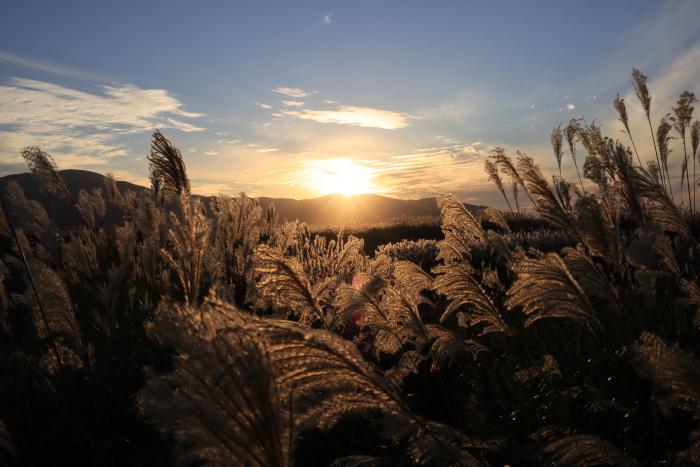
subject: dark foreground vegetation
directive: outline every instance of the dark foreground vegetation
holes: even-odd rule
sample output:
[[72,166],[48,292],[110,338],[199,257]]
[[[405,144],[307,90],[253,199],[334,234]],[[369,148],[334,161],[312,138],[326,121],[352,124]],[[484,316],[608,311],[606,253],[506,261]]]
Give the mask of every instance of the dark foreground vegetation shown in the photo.
[[[625,144],[602,136],[598,126],[574,120],[551,135],[557,163],[561,164],[565,140],[578,170],[577,145],[586,150],[581,179],[574,185],[557,176],[550,183],[531,158],[521,153],[514,160],[498,148],[485,168],[513,208],[510,215],[489,208],[475,215],[453,196],[440,196],[440,233],[431,239],[404,240],[382,245],[371,256],[355,235],[316,235],[301,223],[277,223],[274,207],[263,209],[253,198],[218,196],[207,205],[192,195],[182,155],[160,132],[154,133],[150,157],[151,191],[121,191],[110,177],[103,189],[71,196],[50,157],[38,148],[26,148],[23,155],[45,191],[70,200],[81,225],[58,230],[56,218],[13,183],[2,194],[0,288],[0,463],[12,465],[247,465],[251,466],[500,465],[690,465],[700,463],[700,295],[698,243],[688,221],[694,222],[694,182],[700,123],[691,124],[693,96],[686,93],[653,134],[657,158],[646,167]],[[684,207],[674,204],[668,164],[671,125],[683,141]],[[648,117],[651,109],[644,76],[635,71],[635,86]],[[523,192],[539,216],[521,216],[517,194]],[[623,123],[628,127],[624,101],[615,101]]]

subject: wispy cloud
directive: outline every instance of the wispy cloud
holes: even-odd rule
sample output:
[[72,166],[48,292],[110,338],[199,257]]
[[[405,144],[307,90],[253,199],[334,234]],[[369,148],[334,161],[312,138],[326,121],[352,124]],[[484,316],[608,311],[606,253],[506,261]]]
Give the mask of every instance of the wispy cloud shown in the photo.
[[332,23],[333,19],[333,14],[334,13],[330,12],[323,16],[322,23],[325,25],[329,25]]
[[203,117],[203,114],[185,111],[181,102],[163,89],[144,89],[131,85],[100,86],[101,93],[89,93],[46,82],[20,78],[12,78],[7,85],[0,85],[0,154],[9,160],[18,158],[21,147],[28,145],[38,145],[55,154],[61,167],[103,165],[109,157],[123,156],[128,154],[119,138],[125,135],[150,132],[155,128],[169,128],[187,132],[196,132],[204,129],[184,120]]
[[288,87],[277,87],[270,90],[273,92],[284,95],[294,98],[303,98],[312,94],[300,88]]
[[390,111],[367,107],[343,106],[333,110],[317,110],[309,109],[280,111],[284,115],[302,119],[315,121],[321,123],[328,123],[357,126],[373,128],[390,129],[390,130],[403,128],[409,125],[409,120],[410,116],[404,113]]
[[93,81],[109,81],[106,77],[98,74],[87,71],[69,67],[42,60],[19,56],[5,51],[0,50],[0,61],[4,61],[19,66],[54,74]]
[[377,185],[383,187],[386,194],[401,197],[427,197],[446,192],[456,193],[466,201],[483,202],[473,196],[478,191],[480,196],[493,190],[483,173],[482,164],[488,153],[488,149],[481,142],[463,143],[449,138],[437,137],[435,146],[420,148],[405,154],[396,155],[387,160],[376,163],[376,175],[374,180]]
[[288,107],[299,107],[304,106],[304,102],[303,101],[283,100],[282,103],[283,104]]
[[257,106],[264,109],[271,109],[272,107],[271,105],[263,103],[256,103]]

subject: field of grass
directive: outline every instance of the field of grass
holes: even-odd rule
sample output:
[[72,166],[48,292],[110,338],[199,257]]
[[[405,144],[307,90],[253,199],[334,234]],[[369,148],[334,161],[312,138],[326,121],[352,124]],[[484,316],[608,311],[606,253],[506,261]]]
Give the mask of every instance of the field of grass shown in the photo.
[[[692,100],[685,93],[654,134],[657,162],[642,166],[628,144],[605,137],[594,123],[575,121],[552,132],[553,153],[561,167],[565,142],[582,178],[574,183],[544,174],[532,158],[495,149],[485,169],[512,209],[471,212],[454,196],[439,197],[440,219],[399,220],[371,226],[312,228],[300,223],[279,223],[273,206],[263,209],[254,198],[219,196],[207,204],[192,195],[184,161],[178,149],[160,132],[154,132],[150,157],[151,190],[120,191],[110,176],[102,189],[72,196],[49,155],[35,146],[24,149],[23,156],[45,191],[70,201],[82,224],[60,230],[49,212],[12,182],[2,194],[0,245],[0,463],[11,465],[247,465],[251,466],[538,465],[700,465],[700,259],[689,160],[697,157],[700,123],[692,123]],[[688,195],[684,206],[673,202],[668,125],[686,142],[682,175]],[[645,77],[635,70],[634,82],[647,116],[650,107]],[[614,104],[627,128],[624,101]]]

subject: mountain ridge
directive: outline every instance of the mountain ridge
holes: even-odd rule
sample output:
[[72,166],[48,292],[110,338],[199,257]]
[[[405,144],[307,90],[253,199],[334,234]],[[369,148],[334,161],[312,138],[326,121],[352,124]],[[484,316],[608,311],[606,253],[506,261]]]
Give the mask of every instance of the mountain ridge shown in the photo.
[[[291,198],[256,197],[264,208],[273,202],[280,218],[291,221],[296,220],[319,226],[365,224],[384,222],[399,218],[414,218],[438,216],[439,212],[435,198],[421,198],[413,200],[399,199],[377,194],[344,195],[330,194],[319,197],[299,200]],[[0,177],[0,189],[4,190],[10,181],[15,181],[20,185],[29,199],[34,199],[51,208],[68,226],[78,221],[76,212],[65,201],[56,199],[49,194],[41,192],[36,178],[30,173],[19,173]],[[89,190],[104,187],[105,176],[92,171],[73,169],[59,171],[73,197],[77,196],[81,189]],[[145,190],[149,188],[124,181],[117,181],[117,185],[120,190]],[[479,211],[485,207],[464,203],[469,210]],[[211,196],[194,195],[210,200]]]

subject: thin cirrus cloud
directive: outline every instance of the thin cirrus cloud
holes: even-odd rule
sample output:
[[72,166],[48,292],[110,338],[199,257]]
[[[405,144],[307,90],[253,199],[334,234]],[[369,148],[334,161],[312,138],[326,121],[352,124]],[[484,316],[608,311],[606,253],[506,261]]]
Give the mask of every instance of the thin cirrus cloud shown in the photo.
[[54,152],[59,163],[63,167],[104,165],[109,158],[128,155],[127,149],[118,141],[122,136],[137,133],[147,133],[156,128],[168,128],[188,132],[197,132],[205,129],[186,120],[201,118],[204,114],[185,111],[181,102],[163,89],[145,89],[132,85],[101,85],[99,94],[82,91],[47,82],[13,77],[8,83],[0,86],[0,151],[7,160],[19,159],[19,151],[23,146],[38,145],[49,151]]
[[410,115],[403,113],[390,111],[367,107],[341,106],[336,109],[326,110],[303,109],[299,110],[289,110],[281,111],[281,114],[305,120],[311,120],[320,123],[327,123],[393,130],[408,127]]
[[312,93],[306,91],[300,88],[288,87],[278,87],[271,89],[271,91],[280,94],[293,98],[297,98],[297,99],[306,97],[311,95]]
[[0,51],[0,60],[5,62],[23,67],[54,74],[86,80],[99,81],[107,81],[104,76],[94,73],[65,66],[42,60],[20,56],[1,50]]
[[304,102],[302,101],[287,100],[283,100],[282,103],[284,105],[288,107],[300,107],[304,106]]
[[[403,198],[435,196],[439,192],[450,192],[465,194],[472,190],[489,190],[490,186],[483,176],[473,176],[482,173],[481,167],[488,152],[481,142],[464,143],[436,136],[436,145],[418,149],[408,153],[394,156],[388,160],[376,163],[376,174],[373,181],[379,186],[383,186],[386,194]],[[425,176],[430,172],[430,177]]]

